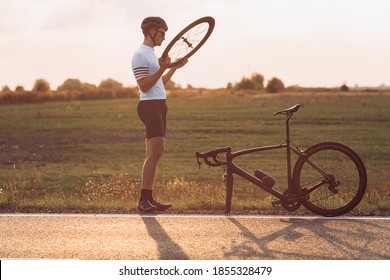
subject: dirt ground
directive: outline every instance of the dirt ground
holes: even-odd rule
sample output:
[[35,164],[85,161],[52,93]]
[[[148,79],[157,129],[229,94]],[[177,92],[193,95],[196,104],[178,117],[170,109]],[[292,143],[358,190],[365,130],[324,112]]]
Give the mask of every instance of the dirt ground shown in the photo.
[[89,132],[85,133],[77,131],[78,132],[55,133],[49,132],[30,135],[22,134],[0,135],[0,164],[10,165],[20,162],[29,162],[33,161],[50,162],[59,162],[68,160],[64,156],[56,152],[55,145],[62,145],[95,144],[111,144],[128,143],[136,138],[139,139],[139,134],[133,134],[130,132],[124,132],[120,131],[116,132]]

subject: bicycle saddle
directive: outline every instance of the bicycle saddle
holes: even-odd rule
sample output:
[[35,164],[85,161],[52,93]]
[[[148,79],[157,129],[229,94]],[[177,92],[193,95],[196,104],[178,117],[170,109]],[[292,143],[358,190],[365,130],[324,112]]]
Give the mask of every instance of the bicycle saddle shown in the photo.
[[279,115],[277,114],[282,114],[291,115],[293,113],[297,112],[301,105],[302,104],[297,104],[291,107],[290,108],[275,112],[273,115],[274,116]]

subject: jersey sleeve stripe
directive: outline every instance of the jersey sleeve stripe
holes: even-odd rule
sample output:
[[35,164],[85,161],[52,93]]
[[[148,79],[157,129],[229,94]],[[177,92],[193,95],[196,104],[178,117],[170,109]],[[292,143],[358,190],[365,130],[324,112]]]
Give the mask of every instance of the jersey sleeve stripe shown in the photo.
[[137,80],[144,77],[147,77],[149,73],[147,67],[138,67],[133,69],[134,75],[136,79]]

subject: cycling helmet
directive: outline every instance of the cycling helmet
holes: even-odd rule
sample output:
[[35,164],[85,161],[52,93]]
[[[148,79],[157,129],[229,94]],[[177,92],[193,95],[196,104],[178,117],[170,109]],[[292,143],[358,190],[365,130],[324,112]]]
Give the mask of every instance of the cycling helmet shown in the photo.
[[158,17],[147,17],[142,21],[141,28],[144,34],[148,34],[150,29],[153,28],[157,28],[155,29],[161,28],[165,28],[163,29],[168,30],[168,27],[166,23],[162,18]]

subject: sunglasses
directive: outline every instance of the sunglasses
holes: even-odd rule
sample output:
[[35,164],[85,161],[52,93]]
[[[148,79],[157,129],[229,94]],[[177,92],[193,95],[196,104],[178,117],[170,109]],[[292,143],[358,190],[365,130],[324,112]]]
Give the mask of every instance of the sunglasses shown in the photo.
[[167,34],[163,31],[158,30],[159,34],[160,33],[163,38],[165,38],[165,34]]

